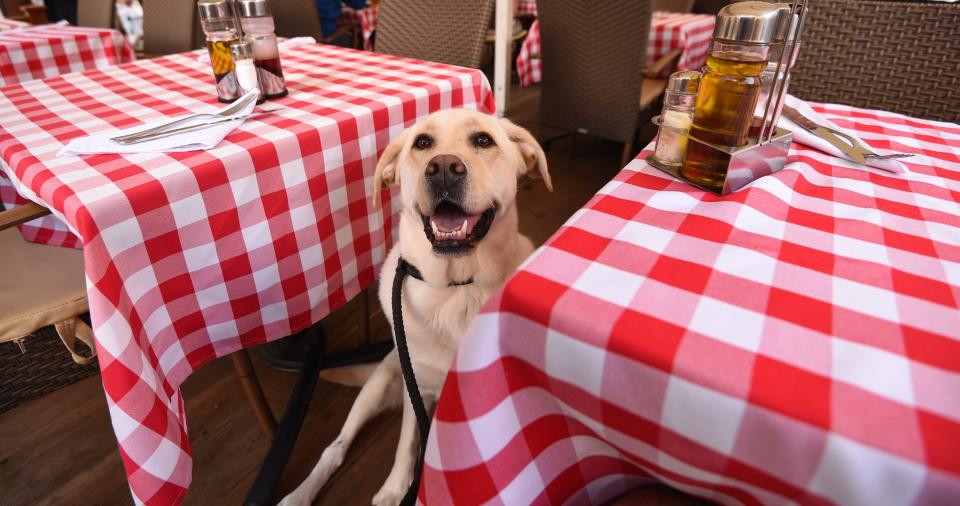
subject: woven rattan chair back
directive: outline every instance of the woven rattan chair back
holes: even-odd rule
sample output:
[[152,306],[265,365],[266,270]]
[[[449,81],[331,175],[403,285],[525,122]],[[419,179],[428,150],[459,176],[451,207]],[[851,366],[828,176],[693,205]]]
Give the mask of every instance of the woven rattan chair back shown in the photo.
[[109,28],[113,27],[114,11],[114,0],[78,0],[77,21],[79,26]]
[[642,86],[642,74],[651,20],[651,0],[610,0],[601,7],[593,0],[541,0],[538,4],[542,50],[542,86],[540,120],[542,125],[601,137],[631,144],[637,126],[639,111],[638,99]]
[[381,2],[375,48],[378,52],[479,69],[483,59],[486,33],[491,23],[495,0],[393,0]]
[[803,34],[803,46],[795,69],[791,74],[790,93],[807,100],[836,103],[895,112],[921,118],[960,122],[960,4],[919,3],[849,0],[817,0],[812,3]]
[[279,36],[287,37],[310,36],[321,42],[324,38],[316,4],[316,0],[283,0],[271,2],[271,9],[275,22],[275,33]]
[[691,12],[694,6],[695,0],[653,0],[653,10],[657,11],[680,12],[684,13]]
[[203,42],[202,37],[198,38],[198,18],[196,0],[155,0],[143,2],[144,18],[144,51],[151,55],[161,55],[189,51],[201,46]]

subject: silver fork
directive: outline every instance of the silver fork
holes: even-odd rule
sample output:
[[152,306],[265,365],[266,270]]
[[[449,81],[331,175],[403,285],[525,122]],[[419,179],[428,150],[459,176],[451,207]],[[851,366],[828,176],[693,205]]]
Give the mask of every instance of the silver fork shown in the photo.
[[256,95],[252,95],[245,100],[239,100],[225,110],[215,113],[198,113],[141,131],[127,134],[111,138],[111,140],[122,143],[123,141],[148,135],[162,131],[188,120],[209,116],[216,117],[229,117],[246,107],[252,101],[257,99]]
[[834,134],[843,138],[849,142],[854,150],[859,151],[865,159],[883,160],[907,158],[914,156],[914,154],[902,153],[896,153],[885,155],[880,155],[868,149],[859,139],[841,131],[827,127],[822,127]]

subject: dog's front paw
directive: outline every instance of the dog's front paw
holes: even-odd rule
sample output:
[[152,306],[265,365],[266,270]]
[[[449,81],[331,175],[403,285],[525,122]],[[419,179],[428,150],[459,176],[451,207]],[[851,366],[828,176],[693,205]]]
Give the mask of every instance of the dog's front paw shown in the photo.
[[372,501],[372,506],[396,506],[400,504],[405,495],[412,480],[407,480],[406,483],[386,483],[374,497]]
[[295,492],[290,494],[285,497],[279,502],[277,506],[311,506],[312,501],[308,498]]

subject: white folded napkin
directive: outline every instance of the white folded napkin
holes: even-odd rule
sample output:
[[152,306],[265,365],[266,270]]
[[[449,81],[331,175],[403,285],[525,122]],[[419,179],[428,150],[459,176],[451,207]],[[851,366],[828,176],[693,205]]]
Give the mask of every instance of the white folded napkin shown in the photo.
[[[318,42],[313,37],[307,36],[300,36],[291,38],[278,42],[278,49],[281,51],[302,45],[311,44],[315,44]],[[204,52],[197,57],[197,61],[201,63],[210,63],[210,57],[208,52]]]
[[[241,125],[246,120],[242,119],[227,122],[201,129],[134,144],[119,144],[110,138],[142,131],[176,120],[179,117],[169,117],[121,130],[109,130],[89,136],[74,138],[62,149],[58,152],[57,156],[96,154],[114,154],[189,151],[211,149],[221,142],[229,133]],[[256,105],[256,101],[252,99],[247,106],[230,116],[204,116],[179,123],[171,128],[177,128],[217,121],[231,117],[240,117],[249,115]],[[218,110],[209,111],[214,114],[233,106],[229,104]],[[237,100],[242,100],[258,92],[254,90]]]
[[[794,141],[834,156],[847,160],[852,164],[856,164],[837,148],[828,142],[797,125],[782,114],[777,125],[791,131],[794,136]],[[838,130],[859,139],[855,132],[841,128],[823,117],[802,100],[788,94],[786,98],[786,105],[791,107],[807,118],[823,126]],[[887,160],[867,159],[865,165],[890,172],[903,173],[907,171],[906,166],[896,160]],[[887,153],[873,148],[867,143],[860,139],[867,148],[881,155]]]

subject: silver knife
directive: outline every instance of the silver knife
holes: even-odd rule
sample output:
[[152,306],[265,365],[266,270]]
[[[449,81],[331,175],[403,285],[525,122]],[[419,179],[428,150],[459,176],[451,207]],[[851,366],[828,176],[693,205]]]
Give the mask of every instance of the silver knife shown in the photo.
[[846,142],[831,129],[820,125],[804,116],[798,111],[790,106],[784,105],[782,114],[789,119],[801,127],[834,146],[849,157],[852,160],[860,164],[865,164],[865,160],[863,152],[850,143]]
[[263,114],[277,111],[282,109],[271,109],[257,112],[242,116],[227,118],[220,120],[166,130],[160,132],[152,133],[120,139],[115,141],[120,144],[127,145],[145,142],[183,133],[200,130],[213,126],[226,123],[233,121],[242,120]]

